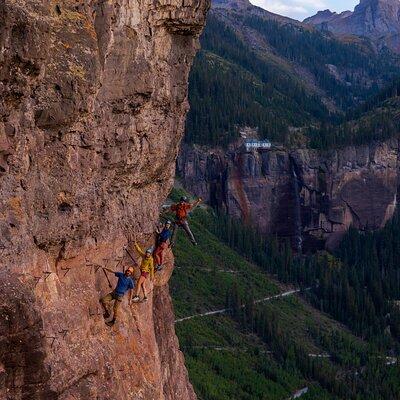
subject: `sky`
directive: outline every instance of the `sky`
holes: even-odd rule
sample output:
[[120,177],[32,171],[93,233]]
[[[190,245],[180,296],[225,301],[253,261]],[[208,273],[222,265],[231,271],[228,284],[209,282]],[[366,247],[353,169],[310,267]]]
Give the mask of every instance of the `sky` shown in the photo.
[[301,20],[314,14],[318,11],[328,9],[332,11],[340,12],[346,10],[353,10],[355,6],[361,1],[357,0],[250,0],[252,4],[259,6],[269,11],[296,19]]

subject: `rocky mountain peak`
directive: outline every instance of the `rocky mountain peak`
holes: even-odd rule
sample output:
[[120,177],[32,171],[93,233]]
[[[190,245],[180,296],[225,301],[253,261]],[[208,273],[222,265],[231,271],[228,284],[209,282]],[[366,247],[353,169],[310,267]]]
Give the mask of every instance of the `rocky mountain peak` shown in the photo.
[[318,24],[323,23],[337,16],[337,13],[332,11],[328,9],[320,11],[319,11],[313,16],[305,19],[304,22],[307,23]]
[[398,11],[400,8],[400,1],[398,0],[361,0],[359,4],[355,8],[354,13],[356,14],[360,12],[364,12],[366,9],[370,9],[372,11]]
[[247,0],[213,0],[212,3],[213,7],[218,8],[223,8],[240,10],[241,9],[246,9],[254,6]]
[[307,19],[303,22],[314,25],[322,29],[330,31],[337,34],[348,34],[367,37],[380,48],[386,47],[395,52],[400,52],[400,0],[361,0],[359,4],[355,7],[354,12],[345,12],[340,14],[330,13],[322,11]]
[[400,4],[399,0],[360,0],[360,3],[356,8],[362,5],[367,4],[376,4],[380,5],[385,4]]

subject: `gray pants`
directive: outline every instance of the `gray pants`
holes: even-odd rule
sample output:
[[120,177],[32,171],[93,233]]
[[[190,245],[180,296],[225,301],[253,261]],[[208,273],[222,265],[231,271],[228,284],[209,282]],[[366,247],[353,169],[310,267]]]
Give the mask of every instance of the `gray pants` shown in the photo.
[[196,240],[191,230],[187,220],[186,219],[184,220],[180,220],[175,222],[175,225],[173,235],[172,243],[175,243],[177,231],[177,228],[182,228],[185,232],[193,244],[197,243],[196,242]]

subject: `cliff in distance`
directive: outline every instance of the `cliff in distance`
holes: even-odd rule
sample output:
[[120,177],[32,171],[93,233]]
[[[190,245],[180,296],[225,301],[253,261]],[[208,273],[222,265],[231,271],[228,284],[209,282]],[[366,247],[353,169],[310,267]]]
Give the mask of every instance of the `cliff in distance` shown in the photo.
[[[351,224],[359,229],[380,228],[392,214],[396,204],[398,147],[397,138],[399,130],[398,104],[399,96],[398,85],[392,80],[398,77],[396,56],[389,52],[377,52],[366,38],[357,37],[352,40],[320,31],[308,25],[269,13],[244,1],[219,0],[214,2],[201,42],[202,46],[192,70],[189,95],[192,106],[188,118],[184,147],[178,160],[178,173],[187,189],[205,198],[214,206],[227,211],[230,215],[256,225],[263,232],[291,238],[295,248],[311,249],[334,246]],[[240,148],[244,137],[270,140],[284,146],[270,151],[245,152]],[[297,76],[301,86],[308,83],[311,75],[320,88],[318,96],[310,96],[296,84]],[[330,11],[318,14],[318,21],[333,17]],[[373,1],[364,1],[356,10],[369,8]],[[378,2],[390,8],[393,0]],[[350,13],[343,13],[339,18],[346,19]],[[326,105],[320,109],[315,100]],[[327,111],[327,104],[336,106]],[[330,93],[331,99],[320,95]]]
[[316,15],[306,19],[304,22],[318,27],[323,30],[327,30],[339,35],[354,35],[367,37],[373,41],[379,48],[386,47],[397,53],[400,53],[400,4],[399,0],[361,0],[360,4],[354,8],[354,12],[346,11],[339,14],[331,12],[328,10],[318,12]]
[[216,148],[212,149],[198,146],[184,146],[178,161],[178,173],[186,187],[194,193],[208,200],[210,204],[226,211],[232,216],[255,225],[262,232],[290,238],[295,248],[304,250],[334,247],[351,225],[359,229],[375,229],[383,226],[393,214],[397,200],[399,147],[397,138],[386,142],[327,151],[306,149],[288,151],[281,149],[245,152],[238,142],[226,151]]
[[98,299],[110,290],[99,265],[114,268],[120,259],[119,269],[131,262],[123,254],[127,233],[134,233],[143,245],[151,243],[160,205],[170,190],[174,176],[175,162],[187,112],[187,78],[209,4],[206,0],[148,2],[116,1],[28,0],[24,1],[4,0],[0,5],[0,284],[0,399],[113,399],[174,400],[195,398],[174,333],[172,308],[168,291],[168,279],[173,267],[171,255],[166,271],[157,278],[149,302],[128,308],[124,301],[121,320],[111,329],[105,326]]

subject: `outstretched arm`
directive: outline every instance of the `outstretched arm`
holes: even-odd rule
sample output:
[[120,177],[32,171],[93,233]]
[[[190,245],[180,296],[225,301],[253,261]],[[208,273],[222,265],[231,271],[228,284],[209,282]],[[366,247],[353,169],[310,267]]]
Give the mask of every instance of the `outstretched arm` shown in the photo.
[[115,274],[115,271],[105,267],[103,267],[103,271],[104,270],[111,273]]
[[135,248],[138,253],[141,257],[144,257],[145,255],[144,251],[142,249],[136,241],[134,244],[134,246]]

